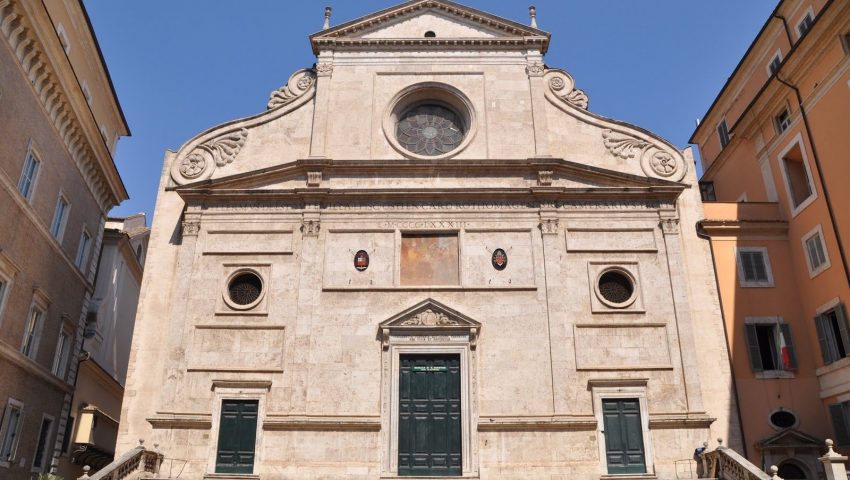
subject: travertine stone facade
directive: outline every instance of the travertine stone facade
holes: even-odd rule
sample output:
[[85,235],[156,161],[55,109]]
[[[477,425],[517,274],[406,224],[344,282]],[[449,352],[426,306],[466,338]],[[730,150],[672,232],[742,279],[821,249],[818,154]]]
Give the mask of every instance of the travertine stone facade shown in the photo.
[[[690,458],[695,448],[711,437],[738,441],[727,353],[708,248],[692,227],[702,215],[691,156],[644,130],[588,112],[588,99],[567,72],[543,66],[547,33],[448,2],[424,0],[407,3],[313,35],[316,67],[298,71],[270,98],[268,111],[208,130],[165,157],[120,427],[119,452],[133,447],[139,437],[158,444],[167,457],[188,461],[184,475],[195,479],[216,472],[222,400],[257,399],[258,415],[253,474],[263,478],[393,478],[399,474],[399,360],[410,354],[451,354],[460,359],[461,475],[473,478],[598,478],[608,472],[601,405],[604,400],[627,398],[639,401],[646,471],[660,478],[675,478],[675,461]],[[420,102],[452,109],[465,134],[451,152],[433,155],[407,151],[397,136],[398,119]],[[229,280],[247,270],[261,278],[262,292],[246,307],[234,302],[228,291]],[[628,299],[607,299],[598,286],[602,274],[615,271],[632,286]],[[432,269],[440,284],[410,284],[410,268]],[[362,250],[369,255],[368,269],[356,269],[355,257]],[[418,258],[416,243],[442,245]],[[497,268],[496,249],[506,252],[507,265]]]

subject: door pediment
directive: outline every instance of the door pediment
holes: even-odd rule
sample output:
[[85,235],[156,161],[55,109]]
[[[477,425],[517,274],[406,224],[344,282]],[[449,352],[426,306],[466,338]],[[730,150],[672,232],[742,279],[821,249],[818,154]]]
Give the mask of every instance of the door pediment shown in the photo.
[[467,316],[432,299],[429,298],[399,313],[379,324],[379,333],[384,350],[389,347],[390,336],[433,335],[441,336],[456,335],[467,335],[470,346],[473,350],[482,324]]

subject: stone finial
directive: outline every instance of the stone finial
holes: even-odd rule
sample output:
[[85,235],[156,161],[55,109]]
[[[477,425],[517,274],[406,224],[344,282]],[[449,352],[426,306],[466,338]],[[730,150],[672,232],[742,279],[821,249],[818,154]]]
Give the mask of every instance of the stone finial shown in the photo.
[[717,440],[718,444],[718,448],[721,448],[723,445],[723,439],[718,437],[716,440]]
[[87,465],[85,465],[82,470],[83,470],[83,475],[79,477],[78,476],[78,480],[86,480],[90,479],[89,473],[91,469],[91,467]]
[[778,467],[774,465],[770,465],[769,472],[771,476],[771,480],[783,480],[778,475]]
[[828,450],[819,460],[822,464],[826,475],[826,480],[843,480],[848,477],[847,470],[844,463],[848,460],[848,457],[839,454],[833,450],[834,442],[830,439],[826,439],[825,444]]
[[530,5],[529,8],[530,22],[530,26],[533,28],[538,28],[537,20],[536,9],[534,5]]
[[708,449],[709,445],[709,443],[710,442],[707,441],[703,442],[703,447],[706,449]]
[[324,12],[324,20],[322,30],[326,30],[330,28],[330,21],[332,9],[330,6],[326,6]]
[[138,438],[139,446],[140,447],[144,448],[144,446],[145,440],[141,438],[139,440]]

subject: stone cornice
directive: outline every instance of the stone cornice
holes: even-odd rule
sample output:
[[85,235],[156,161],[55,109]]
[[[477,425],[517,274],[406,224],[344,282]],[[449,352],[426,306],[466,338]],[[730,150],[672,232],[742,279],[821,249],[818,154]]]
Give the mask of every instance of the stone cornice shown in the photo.
[[649,414],[649,428],[654,430],[657,429],[694,429],[703,428],[707,429],[717,419],[702,413],[676,413],[672,414]]
[[591,431],[596,429],[598,425],[597,419],[591,415],[584,416],[580,415],[553,415],[551,416],[480,416],[478,424],[478,431]]
[[326,176],[341,173],[374,174],[386,176],[401,172],[406,174],[417,173],[480,172],[490,174],[494,172],[523,176],[530,174],[537,176],[542,170],[549,177],[556,174],[600,181],[615,188],[634,188],[659,190],[670,189],[678,192],[690,187],[686,184],[657,178],[633,175],[557,158],[541,158],[516,159],[506,160],[470,159],[421,160],[417,159],[359,160],[309,159],[219,178],[199,181],[169,188],[183,195],[192,192],[207,191],[242,190],[248,188],[259,180],[266,182],[272,177],[289,178],[300,176],[307,178],[310,173],[320,172]]
[[524,50],[535,49],[544,50],[549,41],[546,37],[512,37],[508,38],[387,38],[383,39],[361,38],[326,38],[314,40],[314,47],[323,50],[348,50],[377,51],[388,50],[392,51],[411,50],[419,51],[442,50]]
[[267,414],[263,422],[263,430],[326,431],[381,431],[381,421],[380,416],[326,415],[301,415]]
[[[0,34],[5,40],[32,86],[35,95],[41,103],[47,116],[53,124],[80,172],[86,184],[104,213],[128,197],[127,193],[105,145],[95,146],[91,132],[85,133],[93,127],[99,140],[100,138],[96,125],[86,128],[75,110],[67,92],[47,53],[23,7],[17,0],[0,0]],[[94,150],[101,150],[99,156]]]
[[172,412],[158,412],[154,416],[146,418],[149,424],[155,429],[185,429],[208,430],[212,427],[212,414],[194,413]]
[[[365,31],[371,31],[384,24],[396,21],[403,17],[417,14],[420,10],[433,9],[467,23],[472,23],[491,31],[506,35],[502,38],[496,37],[489,39],[429,39],[426,43],[437,47],[448,48],[460,46],[456,41],[491,41],[524,42],[528,39],[534,39],[532,43],[544,53],[548,47],[550,36],[547,32],[475,9],[446,0],[419,0],[401,4],[342,24],[314,34],[310,37],[314,53],[318,55],[320,51],[346,46],[346,42],[362,40],[370,41],[374,40],[354,37]],[[421,39],[373,39],[380,41],[409,41]]]
[[788,222],[779,220],[742,220],[730,219],[728,220],[718,219],[704,220],[699,221],[696,227],[710,237],[750,237],[754,236],[765,237],[774,237],[780,239],[787,238],[788,230]]

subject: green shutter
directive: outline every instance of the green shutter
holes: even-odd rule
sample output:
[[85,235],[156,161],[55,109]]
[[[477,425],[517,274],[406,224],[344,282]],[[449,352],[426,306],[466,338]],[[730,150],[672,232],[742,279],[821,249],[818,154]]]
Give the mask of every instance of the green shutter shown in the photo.
[[[787,324],[779,324],[779,329],[786,347],[788,353],[787,354],[789,358],[790,368],[792,370],[797,370],[797,361],[795,352],[790,332],[790,326]],[[784,361],[780,361],[779,365],[784,365]],[[782,356],[782,352],[780,351],[780,357]]]
[[831,328],[829,324],[828,317],[824,315],[818,315],[815,319],[818,338],[824,364],[827,365],[835,361],[836,359],[835,349],[833,343]]
[[[845,354],[850,356],[850,335],[848,332],[847,318],[845,308],[843,304],[839,304],[834,310],[838,326],[840,337]],[[838,355],[836,355],[836,360],[838,359]]]
[[755,324],[747,324],[745,327],[745,331],[750,361],[753,371],[763,371],[763,367],[758,342],[757,333]]
[[834,404],[829,406],[829,410],[835,435],[835,441],[837,446],[845,446],[850,445],[850,432],[848,432],[848,421],[845,408],[843,404]]

